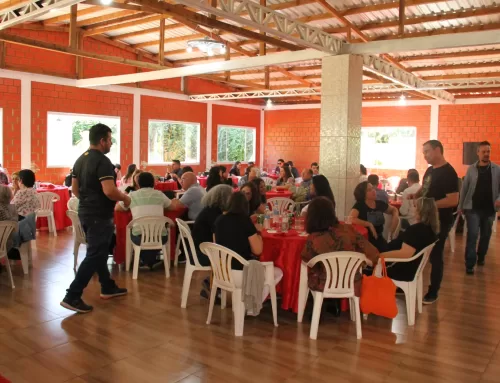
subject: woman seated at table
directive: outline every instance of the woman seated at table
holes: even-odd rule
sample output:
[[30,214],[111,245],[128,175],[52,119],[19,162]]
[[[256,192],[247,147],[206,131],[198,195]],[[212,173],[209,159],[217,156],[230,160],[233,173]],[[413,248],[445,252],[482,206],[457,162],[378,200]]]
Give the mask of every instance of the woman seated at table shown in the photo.
[[245,184],[252,181],[254,179],[259,177],[260,175],[259,169],[255,167],[249,165],[246,169],[245,172],[245,176],[241,177],[238,183],[238,186],[241,187]]
[[[257,260],[263,250],[263,241],[259,232],[248,216],[248,201],[242,193],[232,193],[229,202],[228,208],[226,212],[217,218],[215,222],[215,229],[214,238],[216,243],[229,249],[235,252],[246,260]],[[232,273],[236,285],[241,285],[243,265],[238,261],[233,259],[231,264]],[[281,280],[283,273],[281,269],[274,267],[274,273],[275,281]],[[269,292],[269,288],[265,286],[263,294],[263,300],[266,299]]]
[[251,181],[254,185],[259,194],[261,206],[262,204],[265,212],[265,207],[267,203],[266,192],[267,192],[266,185],[263,179],[259,178],[257,178]]
[[248,202],[249,206],[249,216],[253,216],[256,214],[265,214],[265,205],[262,205],[261,200],[260,194],[254,183],[248,182],[241,187],[240,191],[246,198]]
[[137,168],[135,164],[130,164],[127,169],[127,173],[121,179],[120,189],[123,190],[129,186],[132,186],[133,180],[133,175]]
[[[328,199],[332,202],[335,210],[336,205],[334,196],[330,186],[329,182],[325,176],[321,175],[318,175],[312,178],[312,183],[310,187],[310,194],[313,199],[319,197],[324,197]],[[302,209],[301,214],[303,216],[307,215],[309,204]]]
[[241,163],[240,161],[236,161],[232,167],[229,172],[230,175],[239,176],[237,177],[241,176],[240,170],[241,168]]
[[[376,248],[358,232],[355,229],[352,225],[340,223],[336,216],[334,206],[330,199],[323,197],[316,197],[309,205],[308,213],[306,217],[305,224],[306,231],[309,235],[305,246],[301,255],[303,261],[307,263],[316,256],[330,252],[343,251],[351,251],[365,254],[371,264],[376,264],[378,259],[378,252]],[[313,268],[308,268],[308,285],[311,290],[318,291],[323,291],[325,286],[326,276],[326,270],[321,262],[316,264]],[[359,289],[360,285],[358,282],[355,287],[357,296],[359,296]],[[335,311],[339,313],[338,306]],[[360,277],[357,281],[361,282]]]
[[[390,243],[389,247],[395,249],[394,250],[381,253],[380,256],[386,258],[411,258],[422,250],[436,241],[440,228],[439,216],[436,204],[434,198],[421,198],[416,201],[416,219],[417,223],[408,227],[398,238]],[[387,265],[387,273],[390,278],[401,281],[413,281],[418,268],[423,257],[419,258],[410,262],[398,262]]]
[[280,186],[285,187],[288,189],[293,186],[295,185],[295,181],[294,177],[293,177],[289,166],[285,164],[284,166],[280,168],[280,175],[277,181],[277,186]]
[[385,223],[384,213],[392,216],[390,232],[392,234],[396,231],[399,221],[399,214],[397,209],[382,201],[376,200],[376,191],[375,187],[366,181],[359,183],[354,191],[354,195],[356,202],[349,215],[352,219],[352,223],[368,228],[369,240],[380,252],[387,251],[387,242],[383,236],[384,225]]
[[126,194],[130,194],[132,192],[136,191],[140,189],[138,182],[139,175],[143,173],[143,171],[139,169],[136,169],[133,174],[131,178],[132,180],[132,184],[126,187],[124,191]]
[[[18,219],[18,214],[15,205],[11,204],[12,194],[11,189],[7,186],[0,185],[0,221],[12,221],[17,223]],[[13,247],[14,243],[14,238],[16,234],[17,229],[11,233],[7,242],[7,252]]]
[[14,172],[12,175],[12,187],[11,185],[12,191],[12,196],[14,197],[20,189],[19,180],[19,172]]
[[[203,208],[195,220],[192,231],[192,237],[197,253],[199,262],[203,266],[209,266],[210,262],[207,256],[202,253],[199,249],[199,245],[204,242],[213,242],[214,226],[216,220],[223,212],[228,210],[229,200],[233,192],[232,188],[227,185],[217,185],[210,190],[202,199],[201,203]],[[194,263],[190,254],[191,262]]]
[[19,216],[19,220],[23,220],[27,215],[37,212],[35,211],[40,208],[40,203],[37,197],[37,192],[33,187],[35,183],[35,173],[28,169],[24,169],[19,172],[19,191],[15,195],[11,203],[15,205]]
[[222,184],[224,184],[228,185],[232,187],[236,187],[231,176],[230,177],[226,167],[227,166],[221,165],[219,165],[220,171],[220,175]]
[[209,174],[207,179],[207,183],[206,190],[207,192],[214,187],[218,185],[222,184],[221,171],[220,167],[218,166],[214,166],[209,170]]

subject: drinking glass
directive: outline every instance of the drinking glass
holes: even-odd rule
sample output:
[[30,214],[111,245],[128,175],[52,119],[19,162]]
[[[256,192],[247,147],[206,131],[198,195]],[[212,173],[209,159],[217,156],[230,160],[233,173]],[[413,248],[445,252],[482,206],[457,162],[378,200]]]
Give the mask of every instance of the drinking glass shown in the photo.
[[345,216],[344,221],[345,224],[351,225],[352,223],[352,218],[349,214],[349,216]]

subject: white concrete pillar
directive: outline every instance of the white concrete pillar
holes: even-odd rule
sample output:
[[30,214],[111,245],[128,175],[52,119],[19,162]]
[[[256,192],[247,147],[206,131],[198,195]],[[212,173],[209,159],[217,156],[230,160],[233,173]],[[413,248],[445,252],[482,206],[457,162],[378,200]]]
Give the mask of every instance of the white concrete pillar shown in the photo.
[[322,60],[322,82],[320,144],[320,160],[321,172],[328,178],[336,200],[336,211],[340,221],[350,212],[354,202],[353,192],[359,180],[361,120],[362,96],[362,57],[353,55],[328,56]]
[[[140,166],[140,135],[141,113],[141,95],[138,93],[134,93],[133,98],[133,123],[132,146],[132,162],[139,166]],[[127,166],[126,164],[122,164],[122,167]],[[146,161],[148,160],[146,152]]]
[[21,169],[31,169],[31,120],[32,119],[31,112],[31,79],[23,77],[21,80]]

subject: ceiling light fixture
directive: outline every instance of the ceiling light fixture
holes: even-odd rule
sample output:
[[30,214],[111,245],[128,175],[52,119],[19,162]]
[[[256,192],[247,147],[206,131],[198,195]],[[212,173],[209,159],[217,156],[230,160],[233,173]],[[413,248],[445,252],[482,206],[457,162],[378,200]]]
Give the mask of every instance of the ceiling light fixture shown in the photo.
[[198,49],[209,56],[213,56],[217,53],[221,54],[225,54],[226,50],[225,44],[212,39],[207,37],[203,39],[193,40],[188,41],[186,51],[189,53],[193,52],[194,48]]
[[266,107],[267,109],[271,109],[273,106],[272,100],[270,99],[268,99],[266,103]]
[[112,0],[101,0],[101,4],[106,5],[110,5],[112,2]]
[[403,94],[399,97],[398,104],[401,106],[406,106],[407,104],[406,96]]

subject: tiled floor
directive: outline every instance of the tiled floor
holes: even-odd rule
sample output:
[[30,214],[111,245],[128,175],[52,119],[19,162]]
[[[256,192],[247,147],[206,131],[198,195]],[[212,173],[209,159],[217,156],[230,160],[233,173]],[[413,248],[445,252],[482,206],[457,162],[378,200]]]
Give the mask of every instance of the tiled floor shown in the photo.
[[[445,257],[445,278],[439,302],[417,316],[415,327],[407,328],[404,302],[398,300],[401,314],[394,320],[371,316],[363,324],[363,340],[357,341],[355,334],[355,326],[346,313],[339,318],[323,315],[317,342],[309,339],[310,317],[306,315],[303,324],[297,324],[295,314],[288,312],[278,311],[279,328],[273,327],[270,307],[266,307],[259,317],[246,317],[244,337],[234,338],[231,309],[215,310],[212,325],[205,325],[208,304],[198,296],[202,273],[193,281],[187,309],[180,309],[180,295],[184,268],[172,270],[172,277],[167,280],[162,270],[140,271],[138,280],[133,281],[130,274],[112,265],[113,275],[120,285],[129,288],[130,295],[108,301],[99,300],[99,283],[95,278],[84,293],[85,300],[96,307],[92,314],[74,315],[58,305],[73,277],[72,233],[67,231],[54,238],[42,232],[38,237],[30,276],[23,277],[21,265],[14,266],[16,290],[10,289],[5,271],[0,275],[0,373],[15,382],[51,383],[60,382],[185,382],[316,382],[500,382],[500,285],[496,274],[500,272],[500,261],[495,258],[499,239],[495,233],[486,266],[471,277],[464,274],[462,236],[457,238],[457,251],[452,255],[447,245]],[[85,255],[82,247],[80,257]]]

